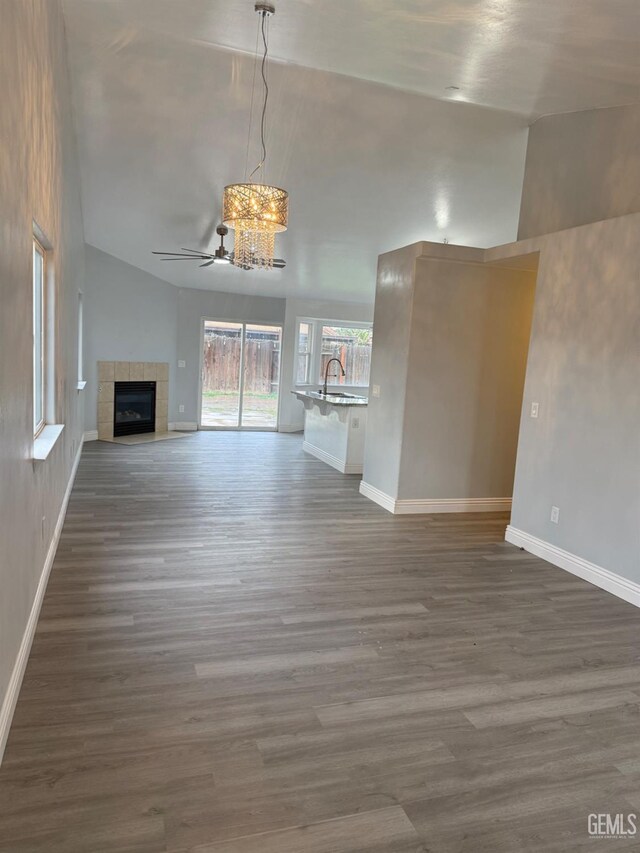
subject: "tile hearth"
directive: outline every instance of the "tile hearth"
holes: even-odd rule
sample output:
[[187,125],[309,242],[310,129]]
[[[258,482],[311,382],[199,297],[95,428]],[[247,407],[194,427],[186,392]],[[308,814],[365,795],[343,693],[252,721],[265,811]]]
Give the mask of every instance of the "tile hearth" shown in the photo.
[[169,363],[140,362],[98,361],[98,409],[97,416],[99,440],[114,440],[114,404],[115,382],[142,381],[156,381],[156,391],[155,431],[161,433],[168,432],[168,401]]

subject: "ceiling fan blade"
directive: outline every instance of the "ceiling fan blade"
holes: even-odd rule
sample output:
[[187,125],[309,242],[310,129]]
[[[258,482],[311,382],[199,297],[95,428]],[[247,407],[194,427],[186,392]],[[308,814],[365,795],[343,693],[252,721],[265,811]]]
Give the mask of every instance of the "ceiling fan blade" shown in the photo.
[[152,254],[179,257],[201,257],[204,253],[193,254],[189,254],[182,252],[173,252],[157,251],[153,251]]
[[273,262],[273,267],[279,269],[285,268],[286,266],[286,261],[283,259],[276,258]]
[[208,261],[199,265],[201,267],[207,267],[213,264],[214,263],[214,259],[212,259]]
[[204,250],[193,250],[188,248],[182,247],[181,246],[181,251],[191,253],[189,254],[196,255],[201,255],[209,257],[213,256],[211,254],[211,253],[203,251]]

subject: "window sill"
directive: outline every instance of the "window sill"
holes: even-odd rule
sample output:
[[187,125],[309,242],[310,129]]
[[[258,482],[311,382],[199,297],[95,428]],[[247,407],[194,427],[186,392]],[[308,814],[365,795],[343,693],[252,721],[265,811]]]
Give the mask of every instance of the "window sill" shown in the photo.
[[84,390],[87,384],[87,380],[79,380],[77,384],[77,390],[80,391]]
[[34,440],[32,457],[34,460],[43,461],[49,456],[64,429],[64,424],[57,425],[46,425]]

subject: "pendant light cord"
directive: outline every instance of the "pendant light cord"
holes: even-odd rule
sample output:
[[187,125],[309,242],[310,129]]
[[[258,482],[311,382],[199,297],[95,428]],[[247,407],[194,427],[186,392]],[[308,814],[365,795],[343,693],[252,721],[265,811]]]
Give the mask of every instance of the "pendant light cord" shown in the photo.
[[262,11],[261,16],[261,31],[264,51],[261,66],[261,72],[264,88],[264,98],[260,126],[261,140],[262,158],[260,162],[253,171],[249,177],[250,180],[255,173],[264,167],[267,156],[265,138],[266,114],[269,95],[269,88],[266,73],[267,66],[268,46],[266,27],[267,13]]
[[258,61],[258,48],[260,32],[260,26],[259,23],[256,32],[253,72],[251,94],[249,121],[244,174],[244,180],[247,181],[251,138],[252,132],[256,77]]

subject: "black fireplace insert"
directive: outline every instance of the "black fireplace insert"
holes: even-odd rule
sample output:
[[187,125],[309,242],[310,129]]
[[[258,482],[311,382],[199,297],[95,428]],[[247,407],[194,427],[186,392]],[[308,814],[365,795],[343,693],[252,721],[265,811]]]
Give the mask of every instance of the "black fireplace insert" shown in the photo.
[[118,436],[152,432],[155,432],[156,382],[115,382],[114,413],[114,436]]

